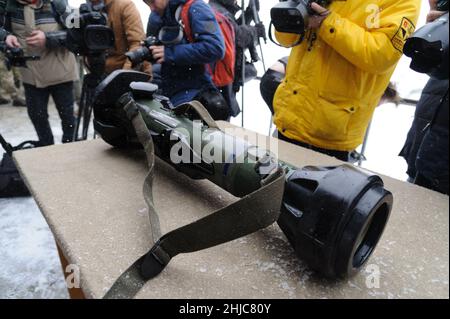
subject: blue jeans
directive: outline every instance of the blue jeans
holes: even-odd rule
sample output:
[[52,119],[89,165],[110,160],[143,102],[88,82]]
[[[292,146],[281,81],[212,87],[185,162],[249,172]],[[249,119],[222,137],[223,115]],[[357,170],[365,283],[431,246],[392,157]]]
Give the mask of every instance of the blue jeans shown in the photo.
[[28,113],[38,135],[39,141],[42,146],[50,145],[54,144],[54,139],[48,118],[48,106],[49,96],[51,95],[54,101],[61,120],[63,133],[62,142],[65,143],[72,142],[74,137],[74,129],[75,125],[74,108],[73,82],[67,82],[43,88],[38,88],[32,85],[24,83],[24,88]]

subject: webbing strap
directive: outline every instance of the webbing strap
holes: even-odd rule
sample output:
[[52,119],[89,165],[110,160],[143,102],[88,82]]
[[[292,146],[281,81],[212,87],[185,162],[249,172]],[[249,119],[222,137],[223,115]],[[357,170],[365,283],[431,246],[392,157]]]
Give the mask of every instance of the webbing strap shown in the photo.
[[177,115],[185,114],[185,113],[191,109],[195,111],[209,128],[213,128],[220,129],[219,127],[207,110],[203,105],[203,104],[198,101],[195,100],[190,102],[182,104],[173,109],[173,112]]
[[12,153],[15,151],[21,150],[25,148],[29,148],[38,146],[41,144],[37,141],[30,141],[32,140],[25,141],[14,147],[6,141],[2,135],[0,133],[0,144],[9,156],[12,156]]
[[143,191],[145,201],[148,207],[148,212],[150,221],[152,236],[152,242],[154,245],[161,236],[161,232],[159,218],[154,206],[153,199],[153,192],[154,168],[155,164],[154,145],[151,135],[140,113],[134,100],[132,99],[125,105],[124,109],[128,117],[132,122],[138,138],[141,144],[143,145],[145,153],[147,157],[147,162],[149,167],[149,171],[144,182]]
[[0,144],[4,149],[9,156],[11,156],[14,149],[11,144],[10,144],[5,140],[1,134],[0,135]]
[[[197,221],[177,229],[161,237],[147,254],[140,258],[122,274],[103,298],[132,298],[145,284],[149,280],[161,273],[173,257],[181,253],[186,253],[198,251],[231,241],[264,228],[275,222],[279,217],[285,182],[284,171],[280,168],[263,180],[261,188],[226,207],[219,210]],[[146,151],[151,153],[154,149],[152,139],[147,129],[144,129],[145,123],[139,111],[139,106],[132,100],[125,108],[134,125],[140,141],[146,147]],[[152,195],[144,194],[150,203],[149,208],[149,213],[153,212],[156,216]],[[149,185],[143,191],[151,191],[151,185],[152,179],[147,179],[145,183]],[[154,154],[147,154],[147,159],[154,162]],[[150,169],[152,171],[155,164],[149,163]],[[153,172],[148,174],[153,176]]]

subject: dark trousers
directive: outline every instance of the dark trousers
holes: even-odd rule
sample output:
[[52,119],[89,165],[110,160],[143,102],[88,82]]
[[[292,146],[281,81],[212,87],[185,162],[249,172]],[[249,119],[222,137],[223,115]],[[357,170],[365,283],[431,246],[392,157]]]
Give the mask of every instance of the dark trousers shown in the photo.
[[282,81],[284,74],[271,69],[270,69],[262,76],[260,84],[260,89],[261,95],[264,100],[268,106],[272,114],[274,114],[273,103],[274,97],[277,90]]
[[[446,127],[442,126],[432,125],[431,127],[425,135],[417,154],[415,165],[417,172],[414,182],[415,184],[449,195],[449,143],[448,122]],[[448,114],[447,116],[447,123],[448,121]]]
[[331,156],[336,158],[342,161],[349,162],[350,158],[350,152],[347,151],[331,150],[321,148],[305,143],[291,139],[285,136],[278,131],[278,138],[281,140],[309,149],[313,150],[317,152]]
[[236,92],[234,92],[232,84],[226,85],[228,86],[218,88],[220,92],[229,106],[229,116],[235,117],[241,112],[240,107],[237,101],[236,96]]
[[24,88],[28,113],[37,133],[39,141],[42,146],[50,145],[54,144],[54,139],[49,122],[48,107],[49,98],[51,94],[54,101],[60,117],[62,125],[63,135],[62,142],[65,143],[72,142],[74,137],[74,129],[75,125],[74,108],[73,82],[67,82],[43,88],[40,88],[24,83]]

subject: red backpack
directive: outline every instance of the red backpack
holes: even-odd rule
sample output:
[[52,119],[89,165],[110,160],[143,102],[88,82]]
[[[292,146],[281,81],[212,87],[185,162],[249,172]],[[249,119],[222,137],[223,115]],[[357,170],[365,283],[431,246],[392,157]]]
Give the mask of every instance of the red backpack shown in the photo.
[[[236,55],[235,40],[235,32],[233,24],[229,21],[227,17],[217,10],[212,8],[216,19],[220,27],[221,32],[224,39],[225,47],[225,54],[223,59],[206,66],[212,76],[214,84],[218,87],[222,87],[231,84],[234,80]],[[196,0],[188,0],[184,5],[181,12],[181,20],[184,26],[186,36],[189,42],[193,43],[194,40],[189,20],[189,9]]]

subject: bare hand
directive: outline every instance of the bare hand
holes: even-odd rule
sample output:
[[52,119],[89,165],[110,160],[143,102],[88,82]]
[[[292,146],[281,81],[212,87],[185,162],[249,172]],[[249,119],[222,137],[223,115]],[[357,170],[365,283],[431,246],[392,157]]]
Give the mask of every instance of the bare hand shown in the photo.
[[8,35],[5,41],[5,42],[8,47],[18,48],[22,47],[21,46],[16,36],[12,35]]
[[428,23],[432,22],[440,17],[446,13],[447,12],[442,11],[432,10],[428,13],[426,21]]
[[325,8],[314,2],[311,5],[311,9],[317,14],[309,17],[308,29],[316,29],[320,27],[322,23],[327,17],[330,13],[328,9]]
[[34,30],[29,37],[26,38],[26,41],[27,45],[32,47],[39,48],[45,48],[46,42],[46,37],[44,32],[40,30]]
[[149,49],[151,50],[152,54],[153,57],[157,64],[161,64],[165,61],[164,58],[164,46],[150,46]]

